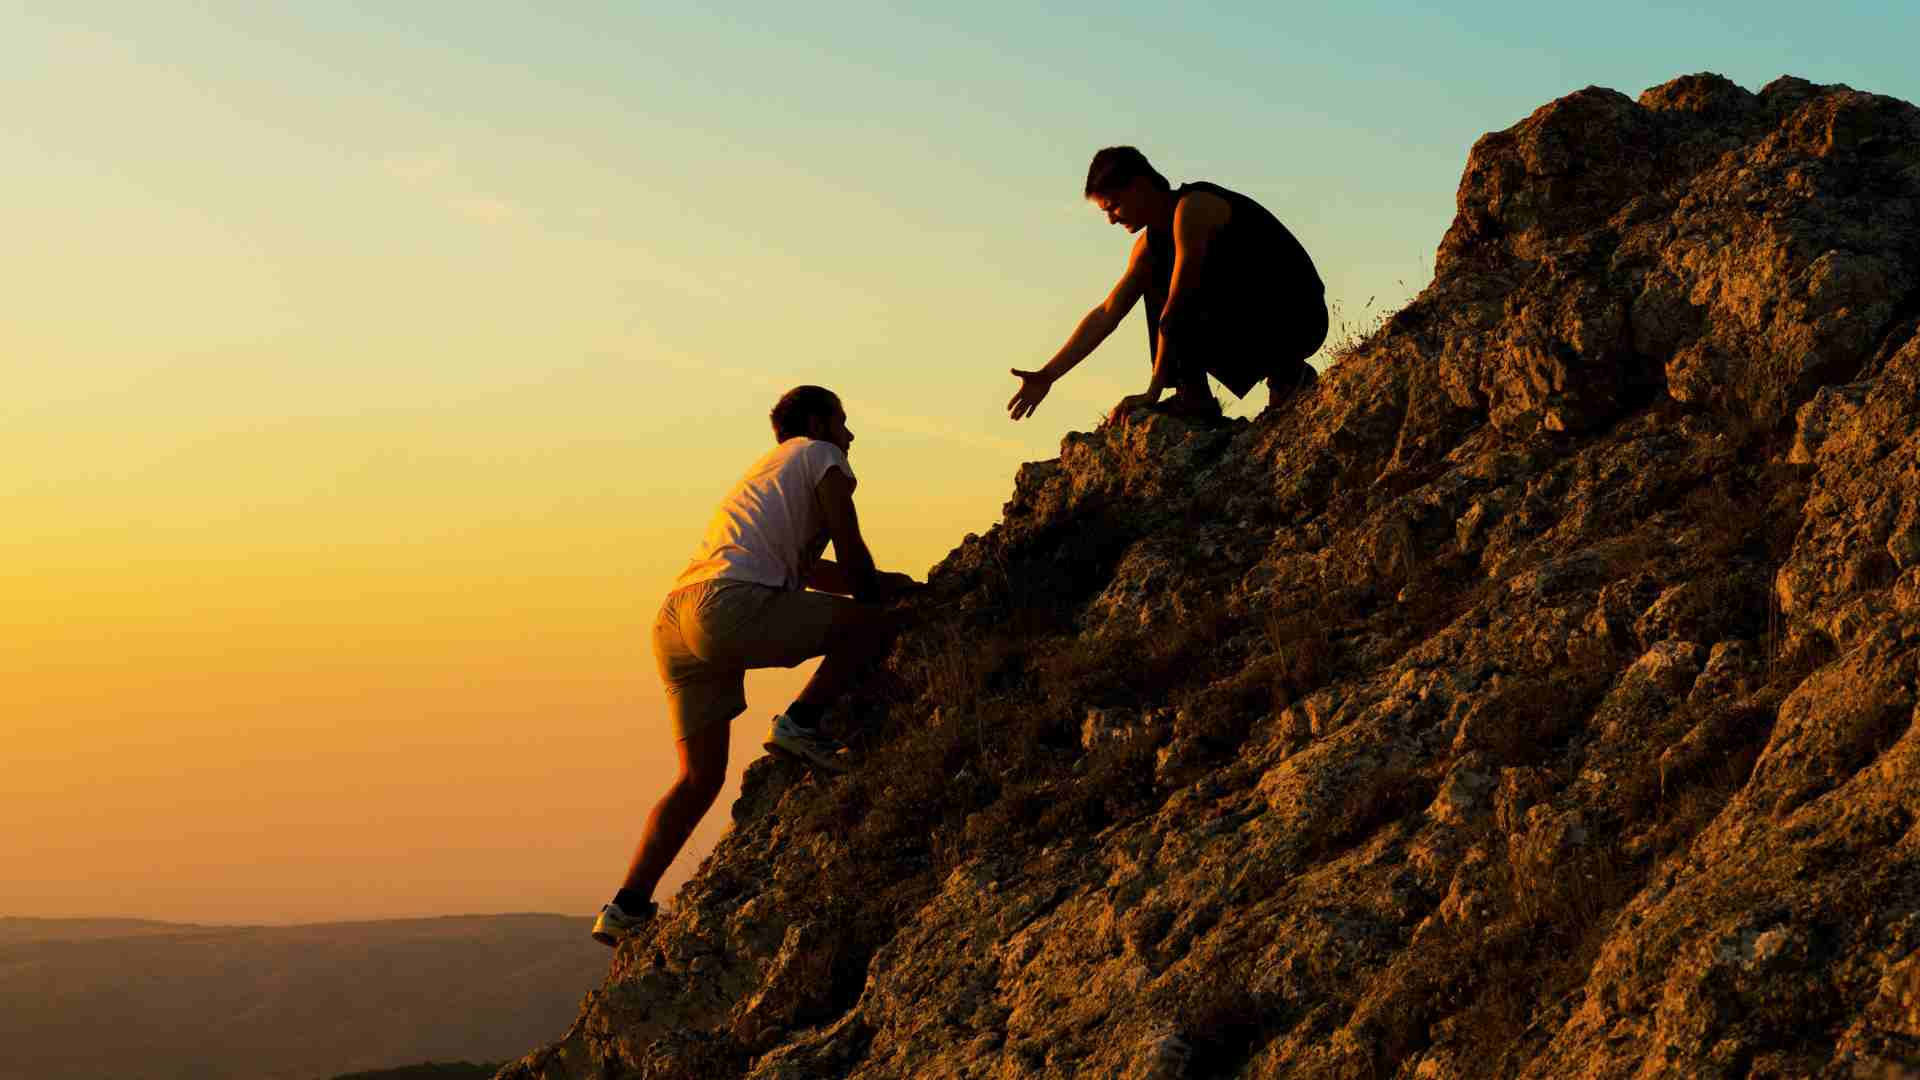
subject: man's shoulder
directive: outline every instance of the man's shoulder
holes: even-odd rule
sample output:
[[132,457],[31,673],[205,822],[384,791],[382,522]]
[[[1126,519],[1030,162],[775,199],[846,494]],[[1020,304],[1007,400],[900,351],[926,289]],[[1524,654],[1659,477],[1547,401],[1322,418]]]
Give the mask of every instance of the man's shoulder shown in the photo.
[[1182,186],[1183,198],[1196,196],[1203,197],[1208,201],[1217,201],[1230,207],[1250,206],[1263,213],[1270,213],[1257,199],[1240,191],[1213,182],[1197,181]]
[[832,458],[844,458],[844,452],[833,442],[802,435],[791,438],[782,443],[780,449],[796,456],[824,456]]
[[1183,202],[1194,198],[1217,199],[1224,201],[1240,197],[1239,193],[1211,181],[1188,181],[1175,190],[1176,202]]
[[1206,224],[1223,225],[1232,217],[1234,205],[1233,193],[1214,185],[1201,186],[1185,185],[1176,203],[1176,213],[1179,220],[1193,224]]
[[776,448],[774,460],[782,470],[799,470],[812,474],[815,480],[828,469],[837,467],[851,475],[846,455],[839,447],[830,441],[813,439],[803,436],[797,436],[783,442]]

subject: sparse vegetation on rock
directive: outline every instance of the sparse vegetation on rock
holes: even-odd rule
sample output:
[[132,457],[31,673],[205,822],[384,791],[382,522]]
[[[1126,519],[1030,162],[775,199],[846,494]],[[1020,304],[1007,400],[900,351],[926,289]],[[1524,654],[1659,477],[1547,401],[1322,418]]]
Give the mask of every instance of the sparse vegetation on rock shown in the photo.
[[1213,431],[1155,417],[1066,438],[1059,459],[1023,467],[1000,525],[961,544],[932,575],[928,612],[854,710],[865,766],[828,782],[767,761],[751,768],[728,835],[653,934],[626,947],[565,1037],[501,1072],[509,1080],[621,1077],[1015,1077],[1905,1076],[1920,1066],[1920,738],[1913,725],[1920,668],[1920,109],[1880,96],[1782,78],[1757,93],[1700,74],[1629,97],[1589,88],[1474,146],[1431,284],[1281,412]]

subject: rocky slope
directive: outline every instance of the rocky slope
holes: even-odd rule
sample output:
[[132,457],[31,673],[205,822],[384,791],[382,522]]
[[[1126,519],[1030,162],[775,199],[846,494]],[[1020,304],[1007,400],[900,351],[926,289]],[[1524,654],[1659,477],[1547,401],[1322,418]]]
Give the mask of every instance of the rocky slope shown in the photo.
[[964,543],[935,571],[923,615],[853,712],[865,767],[826,783],[770,761],[753,765],[729,834],[651,937],[625,947],[565,1037],[501,1072],[510,1080],[675,1076],[1017,1077],[1920,1076],[1920,733],[1920,110],[1884,97],[1784,78],[1755,93],[1703,74],[1628,96],[1593,88],[1560,99],[1473,147],[1431,285],[1369,338],[1344,352],[1312,393],[1251,423],[1204,431],[1162,417],[1067,437],[1059,459],[1023,467],[1001,525]]

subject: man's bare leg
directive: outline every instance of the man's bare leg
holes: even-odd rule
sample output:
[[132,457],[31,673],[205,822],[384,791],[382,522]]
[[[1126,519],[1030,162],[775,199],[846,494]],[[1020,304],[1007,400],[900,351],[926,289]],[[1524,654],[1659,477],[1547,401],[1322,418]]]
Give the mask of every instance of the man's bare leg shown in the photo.
[[649,897],[695,828],[713,804],[725,781],[731,724],[718,723],[677,742],[680,764],[679,775],[650,813],[622,887]]
[[858,606],[849,605],[835,618],[832,630],[833,644],[795,700],[799,703],[824,709],[832,705],[870,663],[879,658],[891,645],[901,621],[899,616],[887,610],[863,604]]

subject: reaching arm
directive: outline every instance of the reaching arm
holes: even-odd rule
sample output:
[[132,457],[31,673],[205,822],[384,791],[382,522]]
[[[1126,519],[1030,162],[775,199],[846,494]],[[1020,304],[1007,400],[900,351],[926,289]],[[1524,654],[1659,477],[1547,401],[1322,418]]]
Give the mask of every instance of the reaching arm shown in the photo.
[[[835,554],[832,564],[821,560],[809,576],[810,585],[815,574],[833,578],[830,584],[841,586],[857,599],[869,601],[882,598],[882,583],[860,529],[852,497],[853,482],[838,466],[829,469],[815,487],[815,497],[825,518]],[[825,591],[841,592],[843,588],[829,588]],[[833,566],[832,571],[825,571],[824,566]]]
[[1147,239],[1143,233],[1134,246],[1125,272],[1104,301],[1086,314],[1065,343],[1041,370],[1012,369],[1012,374],[1022,379],[1022,385],[1007,405],[1012,419],[1017,420],[1033,413],[1053,383],[1077,365],[1111,334],[1143,294],[1148,274]]

